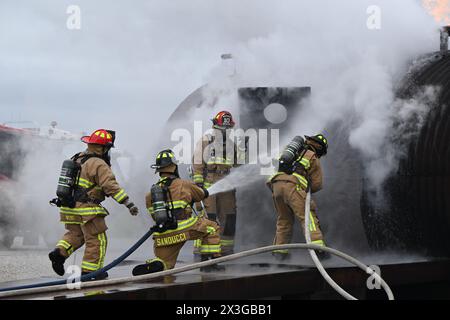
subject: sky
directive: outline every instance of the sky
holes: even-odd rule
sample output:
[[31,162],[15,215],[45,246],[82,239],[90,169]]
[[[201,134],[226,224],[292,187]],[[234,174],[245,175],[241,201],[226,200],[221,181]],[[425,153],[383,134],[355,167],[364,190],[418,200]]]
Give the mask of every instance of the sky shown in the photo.
[[[98,0],[94,1],[14,0],[5,0],[0,2],[0,122],[24,120],[34,120],[45,126],[52,120],[58,121],[61,127],[73,131],[88,131],[100,126],[128,126],[159,127],[185,96],[208,80],[208,76],[213,68],[217,66],[220,54],[247,45],[257,45],[281,28],[301,26],[297,21],[288,21],[296,16],[306,22],[317,17],[317,9],[324,10],[324,19],[333,18],[333,6],[314,6],[309,13],[294,1],[285,1],[282,6],[273,1],[164,1],[159,0],[111,1]],[[66,12],[68,5],[78,5],[81,10],[81,30],[70,30],[65,26],[69,16]],[[361,22],[365,21],[365,0],[359,9]]]
[[[353,133],[371,138],[374,130],[381,132],[391,110],[387,107],[391,103],[394,84],[412,58],[438,48],[438,25],[418,0],[378,1],[354,0],[333,1],[265,0],[222,1],[212,0],[136,0],[132,1],[80,0],[61,1],[49,0],[2,0],[0,5],[0,122],[34,120],[43,126],[57,120],[60,128],[75,132],[90,132],[98,128],[114,129],[118,132],[117,145],[123,149],[147,149],[158,139],[166,120],[184,98],[201,85],[219,80],[220,54],[230,52],[235,56],[240,83],[248,85],[288,85],[313,86],[315,112],[305,121],[311,124],[301,129],[314,131],[349,112],[355,112],[360,119]],[[368,30],[368,8],[375,5],[381,10],[380,30]],[[66,10],[75,4],[80,10],[80,29],[70,30],[66,23],[72,16]],[[377,149],[384,137],[377,134],[374,148],[355,144],[364,151]]]

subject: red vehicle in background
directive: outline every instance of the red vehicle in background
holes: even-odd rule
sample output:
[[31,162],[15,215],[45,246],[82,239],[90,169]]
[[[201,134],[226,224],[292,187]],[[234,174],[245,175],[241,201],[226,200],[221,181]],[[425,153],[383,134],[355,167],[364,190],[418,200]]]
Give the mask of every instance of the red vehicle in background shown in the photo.
[[[55,197],[56,187],[62,162],[77,153],[85,145],[80,143],[80,137],[85,133],[75,134],[56,128],[56,122],[52,122],[50,126],[40,127],[35,123],[31,122],[0,124],[0,246],[10,248],[17,236],[23,238],[22,245],[42,245],[41,238],[49,248],[54,246],[63,229],[56,210],[50,207],[48,201]],[[125,186],[129,180],[134,167],[133,158],[130,154],[114,149],[110,156],[118,177]]]
[[[50,159],[55,159],[56,166],[66,155],[61,151],[67,146],[77,141],[81,135],[74,135],[66,131],[56,129],[56,121],[47,127],[37,127],[32,121],[19,123],[0,125],[0,244],[9,249],[17,236],[23,237],[23,245],[38,245],[40,234],[48,245],[53,245],[53,235],[57,226],[47,224],[52,219],[42,219],[47,212],[48,203],[40,200],[47,195],[57,179],[52,176],[47,178],[42,174],[46,171],[42,166]],[[47,189],[45,193],[40,193],[42,189]],[[45,225],[42,221],[46,221]]]
[[0,240],[4,246],[9,247],[12,245],[15,235],[14,235],[17,224],[16,217],[14,213],[14,204],[11,196],[16,186],[14,181],[21,166],[21,159],[23,159],[23,152],[20,147],[20,140],[27,134],[24,130],[16,129],[0,125]]

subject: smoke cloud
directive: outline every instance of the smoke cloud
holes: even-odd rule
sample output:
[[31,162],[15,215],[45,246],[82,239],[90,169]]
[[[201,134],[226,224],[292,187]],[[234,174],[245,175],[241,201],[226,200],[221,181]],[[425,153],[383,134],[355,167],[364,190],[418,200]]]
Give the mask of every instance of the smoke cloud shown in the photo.
[[[149,167],[158,149],[169,137],[161,137],[165,122],[176,107],[188,94],[205,83],[211,84],[203,89],[204,105],[180,121],[185,126],[195,120],[203,120],[206,124],[215,112],[224,109],[237,110],[237,98],[234,89],[240,86],[312,86],[313,92],[310,104],[297,115],[295,132],[286,136],[286,140],[295,135],[316,133],[341,120],[349,127],[349,144],[367,158],[367,169],[377,182],[386,172],[379,163],[385,161],[383,147],[396,119],[406,119],[423,107],[422,103],[410,102],[399,108],[394,95],[395,87],[413,57],[438,49],[437,24],[416,0],[380,0],[376,2],[380,10],[380,29],[369,30],[367,9],[374,1],[356,0],[339,1],[255,0],[202,1],[196,0],[116,2],[77,0],[82,16],[81,30],[66,29],[67,8],[74,1],[37,1],[9,0],[0,3],[0,110],[0,121],[19,120],[35,120],[45,124],[56,119],[62,128],[77,132],[89,132],[101,127],[117,130],[117,146],[133,155],[134,162],[129,179],[123,182],[133,199],[143,208],[143,197],[155,179]],[[50,153],[46,153],[47,161],[39,162],[38,166],[28,166],[20,180],[33,184],[39,172],[51,173],[48,184],[41,185],[46,194],[34,193],[33,203],[47,203],[49,194],[53,194],[60,165]],[[111,218],[113,230],[119,229],[132,238],[146,227],[148,220],[141,217],[135,222],[124,212],[120,212],[120,218]],[[222,53],[233,53],[236,74],[220,65],[219,58]]]

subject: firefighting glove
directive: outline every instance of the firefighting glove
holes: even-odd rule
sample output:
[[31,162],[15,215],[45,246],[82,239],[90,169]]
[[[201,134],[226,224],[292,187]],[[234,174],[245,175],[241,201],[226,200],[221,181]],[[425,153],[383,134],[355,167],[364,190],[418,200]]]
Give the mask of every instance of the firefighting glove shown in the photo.
[[124,203],[127,208],[128,208],[131,215],[136,216],[139,212],[138,208],[137,208],[133,202],[131,202],[127,199]]
[[204,187],[202,187],[202,189],[205,195],[204,199],[208,198],[209,196],[209,191]]

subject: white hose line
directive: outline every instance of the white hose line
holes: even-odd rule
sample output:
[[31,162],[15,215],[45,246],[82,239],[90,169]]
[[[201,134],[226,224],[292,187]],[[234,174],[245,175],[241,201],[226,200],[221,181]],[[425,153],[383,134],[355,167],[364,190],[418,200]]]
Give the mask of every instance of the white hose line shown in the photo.
[[[317,250],[321,250],[337,256],[357,266],[369,274],[368,269],[372,270],[352,257],[346,254],[334,249],[311,244],[286,244],[281,245],[262,247],[207,261],[193,264],[173,269],[141,276],[136,276],[113,279],[79,283],[79,289],[85,289],[94,288],[102,286],[107,287],[122,284],[137,282],[142,282],[164,276],[168,276],[212,265],[219,263],[233,261],[245,257],[259,254],[276,250],[306,249]],[[12,291],[0,292],[0,298],[7,298],[28,295],[33,295],[53,292],[68,291],[75,291],[69,289],[68,285],[59,285],[57,286],[25,289]],[[392,292],[380,276],[380,280],[388,295],[389,299],[393,298]],[[73,287],[75,283],[69,283]],[[104,290],[108,290],[106,287]]]
[[[329,275],[324,268],[316,254],[315,250],[308,250],[315,265],[323,277],[332,288],[336,291],[343,297],[348,300],[359,300],[353,296],[339,286]],[[388,296],[389,300],[394,300],[393,293],[388,285],[374,270],[352,257],[350,256],[351,260],[345,259],[356,265],[363,270],[369,275],[374,277],[376,282],[381,284]],[[310,226],[310,212],[311,194],[309,190],[306,197],[305,206],[305,236],[307,244],[311,244],[311,238],[309,226]],[[322,251],[327,251],[325,246]]]

